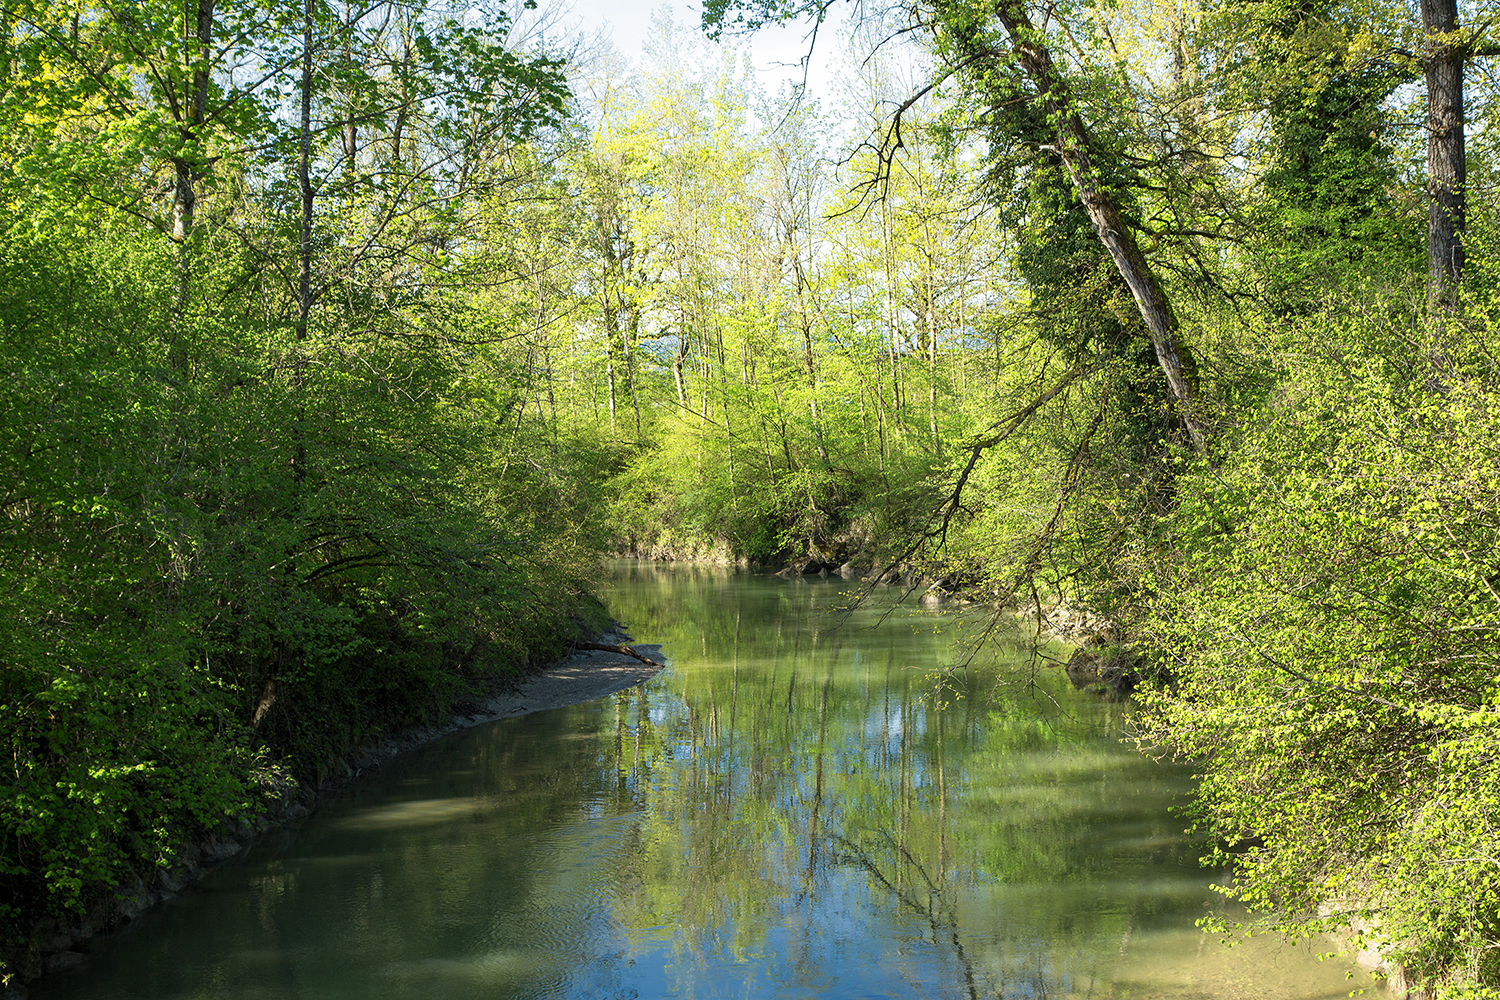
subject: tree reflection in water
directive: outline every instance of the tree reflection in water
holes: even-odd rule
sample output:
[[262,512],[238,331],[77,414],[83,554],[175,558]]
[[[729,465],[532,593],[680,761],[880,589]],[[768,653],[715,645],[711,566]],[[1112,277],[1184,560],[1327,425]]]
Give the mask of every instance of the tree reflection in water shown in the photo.
[[212,996],[226,1000],[395,998],[840,997],[1344,997],[1343,967],[1315,963],[1311,950],[1254,945],[1225,952],[1192,927],[1213,893],[1168,808],[1190,777],[1119,745],[1128,706],[1101,703],[1000,654],[946,671],[966,654],[951,617],[872,603],[844,615],[829,610],[850,600],[841,581],[786,581],[704,568],[633,566],[607,584],[615,613],[643,640],[665,643],[671,666],[648,684],[587,705],[505,721],[452,737],[363,777],[301,829],[282,835],[117,940],[100,943],[86,966],[38,984],[34,997],[141,998]]

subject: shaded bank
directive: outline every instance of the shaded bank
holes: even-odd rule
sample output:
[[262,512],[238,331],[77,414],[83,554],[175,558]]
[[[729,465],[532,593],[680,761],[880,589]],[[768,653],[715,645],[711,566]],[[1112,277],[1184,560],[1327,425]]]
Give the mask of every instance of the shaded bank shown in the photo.
[[[448,733],[497,719],[519,716],[596,699],[644,682],[660,669],[660,646],[649,645],[630,648],[656,664],[611,651],[576,651],[528,675],[498,676],[468,697],[457,699],[434,721],[397,730],[374,742],[318,764],[314,777],[297,781],[286,779],[269,789],[260,805],[228,819],[189,841],[165,864],[137,869],[123,882],[97,890],[96,901],[85,914],[71,918],[45,917],[29,928],[16,928],[11,938],[19,942],[6,957],[13,975],[24,981],[77,964],[82,958],[76,947],[99,933],[117,929],[164,901],[191,889],[218,865],[243,853],[271,830],[299,825],[317,809],[321,799],[372,768]],[[631,641],[617,623],[601,634],[596,629],[584,634],[615,644]],[[0,997],[25,997],[24,986],[14,980]]]

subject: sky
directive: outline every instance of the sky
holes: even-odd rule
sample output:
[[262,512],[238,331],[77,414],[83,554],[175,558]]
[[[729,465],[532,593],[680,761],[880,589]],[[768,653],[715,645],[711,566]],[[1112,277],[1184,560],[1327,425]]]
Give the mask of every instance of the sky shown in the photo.
[[[618,53],[634,60],[640,57],[654,14],[663,10],[669,12],[680,29],[696,29],[701,22],[701,4],[688,0],[538,0],[539,5],[552,3],[572,11],[561,19],[564,25],[577,25],[579,31],[590,34],[600,30],[610,33]],[[779,89],[781,79],[800,83],[804,74],[799,62],[808,54],[810,23],[779,27],[766,27],[737,41],[750,47],[753,65],[762,84],[769,92]],[[839,42],[829,25],[819,32],[808,76],[808,90],[814,94],[826,89],[828,68]]]

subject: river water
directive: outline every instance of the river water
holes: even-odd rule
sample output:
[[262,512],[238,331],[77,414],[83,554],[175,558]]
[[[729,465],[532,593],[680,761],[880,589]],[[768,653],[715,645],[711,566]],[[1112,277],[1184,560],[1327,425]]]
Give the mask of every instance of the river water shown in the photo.
[[275,835],[189,893],[92,946],[86,964],[34,984],[34,998],[288,1000],[348,998],[1154,998],[1337,998],[1370,981],[1345,961],[1318,962],[1312,949],[1258,938],[1229,950],[1193,926],[1219,899],[1171,808],[1190,786],[1190,773],[1122,746],[1130,708],[1072,691],[1056,670],[1037,673],[991,644],[967,662],[966,625],[953,616],[894,606],[884,593],[848,612],[856,588],[842,581],[786,580],[704,568],[620,564],[602,585],[614,612],[641,642],[663,642],[671,666],[645,686],[593,703],[490,724],[449,737],[364,775],[297,830]]

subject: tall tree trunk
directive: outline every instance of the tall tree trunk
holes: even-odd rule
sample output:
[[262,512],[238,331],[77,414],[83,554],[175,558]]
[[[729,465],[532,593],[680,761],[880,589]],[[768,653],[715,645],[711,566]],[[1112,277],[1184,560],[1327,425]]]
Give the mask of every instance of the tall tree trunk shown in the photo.
[[306,478],[305,410],[302,392],[306,365],[305,353],[311,304],[313,192],[310,174],[311,144],[311,93],[313,85],[313,31],[316,0],[304,0],[304,14],[298,142],[298,182],[300,198],[298,288],[297,317],[295,331],[297,350],[293,373],[297,409],[293,432],[295,438],[293,464],[294,480],[300,486]]
[[859,404],[861,420],[861,452],[864,458],[869,459],[869,429],[865,396],[865,389],[860,387]]
[[885,270],[884,303],[893,397],[892,404],[892,416],[894,431],[898,439],[902,436],[903,388],[902,384],[898,332],[899,317],[896,301],[897,266],[894,257],[893,243],[886,206],[882,203],[881,214],[883,262]]
[[726,449],[730,492],[731,508],[737,508],[737,492],[735,470],[733,433],[730,402],[728,396],[728,387],[727,358],[724,344],[722,326],[716,329],[717,346],[721,376],[719,381],[726,441]]
[[617,391],[614,362],[615,354],[615,319],[608,306],[608,299],[606,295],[605,330],[605,371],[608,390],[608,408],[609,422],[611,430],[615,429],[617,416]]
[[631,397],[637,442],[642,441],[642,427],[640,403],[633,358],[634,354],[633,347],[638,342],[640,316],[639,309],[633,305],[631,312],[631,321],[627,327],[624,345],[627,379]]
[[1210,429],[1198,391],[1195,363],[1180,341],[1178,322],[1170,303],[1124,220],[1111,193],[1100,182],[1100,172],[1093,158],[1093,137],[1075,110],[1067,84],[1021,4],[1008,0],[996,9],[1022,67],[1036,87],[1049,120],[1057,124],[1057,154],[1066,166],[1082,203],[1100,239],[1136,301],[1158,361],[1166,377],[1181,420],[1198,455],[1207,455]]
[[806,303],[807,282],[798,250],[789,233],[788,244],[793,255],[793,264],[798,300],[798,324],[803,337],[804,357],[808,388],[808,398],[815,448],[825,467],[831,467],[831,461],[826,445],[825,434],[817,402],[818,390],[817,366],[812,333],[812,319]]
[[175,369],[186,369],[187,357],[180,343],[182,320],[191,296],[192,262],[191,248],[197,203],[196,183],[200,164],[198,155],[206,116],[210,77],[208,62],[213,36],[215,0],[183,0],[183,34],[186,49],[195,64],[182,82],[181,106],[177,114],[179,135],[183,142],[183,154],[173,158],[174,173],[172,237],[174,244],[176,290],[170,323],[169,361]]
[[818,386],[810,318],[803,312],[800,322],[804,343],[804,355],[807,371],[809,395],[808,400],[815,448],[825,467],[831,467],[831,459],[827,449],[825,432],[818,406]]
[[313,28],[316,0],[305,0],[302,61],[300,87],[300,106],[298,140],[298,184],[300,199],[298,288],[298,308],[295,335],[299,346],[306,341],[311,301],[311,279],[313,196],[310,174],[311,144],[311,93],[313,82]]
[[533,339],[542,360],[542,375],[546,389],[547,414],[543,413],[540,392],[537,399],[538,416],[550,430],[551,448],[554,454],[557,450],[558,422],[552,358],[546,332],[548,291],[541,268],[533,268],[536,304],[535,321]]
[[[929,265],[925,285],[925,320],[929,369],[929,427],[934,454],[940,457],[942,453],[942,443],[936,413],[938,372],[938,348],[935,281],[933,273],[933,264],[929,256]],[[929,243],[929,253],[933,244]]]
[[689,345],[688,316],[685,308],[679,307],[679,325],[677,349],[674,354],[672,365],[674,384],[679,409],[686,409],[687,403],[683,379],[683,371],[688,355]]
[[[358,137],[358,125],[356,121],[353,96],[345,92],[345,120],[342,130],[345,158],[345,173],[352,177],[357,169]],[[343,44],[343,56],[346,67],[352,63],[352,48],[353,30],[355,21],[353,3],[346,0],[344,7]]]
[[[193,53],[196,65],[183,81],[182,104],[178,124],[180,135],[188,149],[196,151],[206,114],[210,75],[207,64],[213,33],[214,0],[185,0],[183,30],[186,51]],[[196,162],[191,157],[179,157],[174,160],[173,238],[180,246],[186,243],[193,228],[196,203]]]
[[[412,99],[407,87],[406,79],[400,81],[400,96],[395,119],[391,132],[391,162],[399,166],[401,159],[401,147],[404,131],[411,107]],[[401,59],[402,75],[409,72],[412,62],[412,50],[413,42],[410,25],[403,21],[400,28],[402,35],[402,54]]]
[[616,343],[620,336],[617,306],[611,291],[611,279],[618,279],[618,265],[607,222],[600,225],[604,265],[601,283],[601,305],[604,333],[605,359],[605,371],[608,388],[608,410],[611,431],[616,427],[617,415],[617,386],[615,369]]
[[1465,183],[1466,179],[1463,77],[1467,52],[1452,38],[1458,27],[1457,0],[1421,0],[1421,14],[1428,47],[1424,59],[1428,114],[1428,236],[1429,258],[1428,299],[1432,311],[1454,310],[1465,261],[1463,238],[1466,212]]

